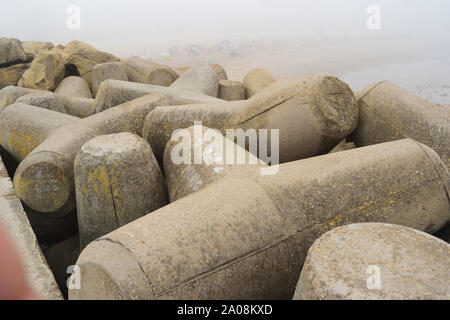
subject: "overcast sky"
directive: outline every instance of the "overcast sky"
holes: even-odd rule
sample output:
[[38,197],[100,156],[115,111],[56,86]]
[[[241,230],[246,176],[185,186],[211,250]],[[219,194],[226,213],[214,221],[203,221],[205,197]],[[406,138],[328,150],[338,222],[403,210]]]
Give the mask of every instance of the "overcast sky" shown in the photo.
[[[156,0],[147,1],[129,0],[124,1],[102,0],[11,0],[1,0],[0,36],[14,37],[23,40],[35,40],[50,41],[56,44],[64,44],[74,39],[85,41],[101,49],[113,52],[122,51],[124,46],[133,46],[137,49],[158,45],[171,45],[208,40],[277,37],[293,37],[333,35],[341,36],[370,33],[365,24],[368,17],[366,10],[372,4],[378,5],[381,10],[381,30],[376,32],[387,35],[405,35],[429,38],[433,37],[448,41],[450,26],[450,1],[446,0],[250,0]],[[68,18],[67,9],[71,5],[77,5],[81,10],[81,28],[77,30],[68,30],[66,23]]]

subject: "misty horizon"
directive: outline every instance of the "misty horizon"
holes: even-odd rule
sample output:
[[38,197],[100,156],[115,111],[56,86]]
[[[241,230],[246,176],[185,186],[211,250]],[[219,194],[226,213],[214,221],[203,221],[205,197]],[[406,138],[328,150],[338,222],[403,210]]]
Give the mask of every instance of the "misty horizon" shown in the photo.
[[[403,37],[441,41],[449,29],[450,3],[438,0],[426,1],[415,0],[411,1],[399,0],[363,1],[324,0],[320,1],[258,0],[237,1],[231,0],[226,2],[193,0],[189,1],[176,0],[147,2],[132,0],[124,2],[99,0],[95,1],[80,0],[44,1],[17,0],[2,4],[3,17],[0,23],[1,36],[12,37],[25,41],[47,41],[57,44],[65,44],[75,39],[89,43],[102,50],[121,55],[135,54],[141,51],[162,49],[175,45],[185,45],[191,43],[209,43],[229,39],[233,41],[283,39],[313,39],[318,42],[343,37]],[[367,8],[371,5],[377,5],[381,11],[381,28],[377,30],[369,30],[366,25],[368,17]],[[80,7],[81,29],[72,30],[67,27],[68,14],[67,9],[71,4]]]
[[[139,56],[174,67],[184,67],[197,63],[209,62],[223,65],[231,79],[241,80],[248,71],[257,68],[265,68],[277,78],[298,78],[311,72],[329,72],[349,83],[353,90],[358,91],[374,81],[391,80],[425,98],[437,103],[450,104],[450,45],[447,40],[450,27],[450,2],[435,0],[428,1],[412,0],[347,1],[343,0],[305,0],[301,1],[281,0],[212,1],[194,0],[187,1],[175,0],[146,2],[135,0],[126,1],[86,0],[39,1],[19,0],[2,4],[3,18],[0,22],[1,36],[17,38],[23,41],[46,41],[64,45],[73,40],[79,40],[122,58]],[[68,28],[71,6],[75,6],[79,12],[79,29]],[[372,5],[379,9],[379,28],[368,28]],[[227,44],[227,50],[221,50],[223,42]]]

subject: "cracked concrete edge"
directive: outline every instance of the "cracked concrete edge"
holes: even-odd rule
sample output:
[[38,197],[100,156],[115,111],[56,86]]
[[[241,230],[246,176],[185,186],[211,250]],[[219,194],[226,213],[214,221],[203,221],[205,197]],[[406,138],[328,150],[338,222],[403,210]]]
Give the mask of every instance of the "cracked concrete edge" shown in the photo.
[[38,244],[37,240],[19,199],[16,195],[11,181],[0,157],[0,223],[8,230],[8,234],[12,239],[15,244],[24,264],[27,279],[37,295],[43,299],[58,300],[64,299],[57,285],[54,277],[44,257]]

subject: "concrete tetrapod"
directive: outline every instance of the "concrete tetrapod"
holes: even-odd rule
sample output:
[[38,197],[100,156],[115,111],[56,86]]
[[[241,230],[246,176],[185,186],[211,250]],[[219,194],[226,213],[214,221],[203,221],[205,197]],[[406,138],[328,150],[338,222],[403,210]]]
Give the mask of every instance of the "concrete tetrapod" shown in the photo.
[[[4,110],[0,111],[0,143],[16,161],[21,161],[33,150],[59,128],[72,124],[80,120],[77,118],[61,113],[37,107],[19,103],[15,103],[6,107]],[[25,206],[25,212],[35,234],[41,241],[60,241],[76,233],[77,229],[76,212],[71,212],[63,217],[56,215],[43,215]]]
[[92,241],[167,204],[167,193],[163,175],[148,143],[140,137],[128,132],[114,134],[95,137],[84,144],[74,160],[74,167],[75,187],[80,243],[82,249]]
[[220,80],[219,83],[219,89],[218,96],[219,98],[227,101],[231,101],[244,100],[245,98],[245,90],[241,82],[237,81],[225,80]]
[[342,225],[361,222],[380,222],[398,224],[433,233],[450,219],[449,177],[444,164],[432,149],[410,139],[406,139],[283,164],[275,176],[226,177],[204,189],[174,202],[96,240],[85,248],[77,261],[81,274],[81,290],[69,290],[69,299],[291,299],[308,249],[315,239],[332,228]]
[[228,80],[228,76],[223,66],[218,64],[210,64],[210,67],[214,69],[216,72],[218,77],[218,81],[223,80]]
[[44,91],[14,86],[8,86],[0,90],[0,111],[4,109],[7,106],[14,103],[19,98],[25,95],[30,94],[40,94],[45,93],[50,91]]
[[51,92],[47,92],[43,91],[42,93],[33,93],[22,96],[15,101],[18,103],[22,103],[67,114],[77,117],[84,118],[92,115],[94,111],[93,107],[94,99],[75,97],[70,97],[58,94]]
[[[223,66],[218,64],[210,64],[210,67],[214,69],[216,71],[219,81],[222,80],[227,80],[228,78],[228,76]],[[180,74],[185,72],[186,71],[191,67],[189,66],[185,67],[177,67],[176,70]]]
[[[226,176],[246,176],[260,173],[255,171],[262,168],[268,168],[268,165],[263,162],[255,156],[236,144],[231,140],[225,138],[221,133],[202,126],[193,126],[179,132],[175,138],[182,137],[182,142],[171,140],[167,143],[164,153],[164,157],[163,161],[169,196],[171,202],[175,201],[197,191],[204,189],[210,184]],[[227,153],[228,147],[232,151]]]
[[167,66],[161,65],[139,57],[135,56],[124,60],[123,62],[125,66],[127,76],[129,81],[149,84],[167,87],[173,83],[179,76],[175,70]]
[[19,197],[31,208],[42,213],[57,213],[64,214],[70,212],[75,206],[75,198],[73,174],[73,167],[74,159],[83,144],[92,138],[101,135],[123,132],[129,132],[141,135],[145,115],[156,106],[172,104],[169,98],[161,94],[155,93],[140,98],[80,120],[72,124],[59,128],[23,160],[17,168],[14,178],[14,186]]
[[169,87],[179,90],[184,90],[198,93],[203,94],[214,97],[218,97],[219,83],[219,76],[216,70],[209,65],[205,64],[200,64],[191,67],[186,71],[181,74],[179,78],[174,81]]
[[[15,103],[6,107],[4,110],[0,111],[0,143],[16,161],[22,161],[26,156],[60,127],[68,126],[80,120],[79,119],[65,114],[37,107],[19,103]],[[25,206],[25,212],[35,234],[41,241],[48,241],[50,242],[63,240],[77,232],[76,212],[72,212],[62,217],[56,214],[43,215]]]
[[156,108],[146,117],[143,134],[143,138],[149,142],[156,157],[160,161],[163,155],[164,148],[174,130],[191,126],[197,121],[201,121],[204,126],[220,130],[224,135],[227,129],[257,130],[264,129],[274,129],[279,130],[279,141],[274,141],[274,145],[268,140],[268,150],[274,150],[279,146],[279,159],[280,163],[306,158],[326,153],[354,130],[358,117],[358,107],[357,102],[349,86],[335,77],[327,74],[312,74],[297,80],[280,81],[262,91],[248,100],[233,102],[220,106],[210,104],[183,106],[175,106],[168,108]]
[[267,71],[263,69],[254,69],[247,73],[243,80],[243,85],[245,89],[245,94],[247,100],[265,88],[271,85],[276,82],[275,78]]
[[0,143],[8,152],[12,156],[18,161],[22,160],[56,130],[60,127],[72,124],[80,119],[58,112],[20,103],[16,103],[8,106],[0,112]]
[[174,105],[181,105],[199,103],[224,103],[224,101],[213,97],[194,92],[159,86],[110,79],[102,82],[98,90],[95,101],[94,108],[97,113],[112,107],[151,93],[160,93],[165,95],[171,99]]
[[423,232],[397,225],[378,223],[358,223],[336,228],[326,233],[316,240],[309,250],[297,286],[293,299],[298,300],[325,299],[342,300],[376,300],[380,299],[387,300],[421,299],[432,300],[441,299],[450,300],[450,261],[449,257],[450,245],[441,240]]
[[73,97],[84,98],[92,99],[92,94],[88,84],[83,78],[75,76],[70,76],[63,79],[55,90],[57,94],[69,97]]
[[95,65],[92,70],[92,91],[94,98],[97,94],[97,92],[102,82],[108,79],[113,79],[118,80],[129,81],[125,70],[125,66],[120,62],[110,62],[108,63],[103,63]]
[[431,103],[400,87],[389,81],[383,81],[370,85],[358,94],[360,110],[359,122],[352,136],[357,146],[364,146],[384,142],[406,138],[412,138],[433,148],[440,156],[449,169],[450,167],[450,108],[442,105],[438,105]]

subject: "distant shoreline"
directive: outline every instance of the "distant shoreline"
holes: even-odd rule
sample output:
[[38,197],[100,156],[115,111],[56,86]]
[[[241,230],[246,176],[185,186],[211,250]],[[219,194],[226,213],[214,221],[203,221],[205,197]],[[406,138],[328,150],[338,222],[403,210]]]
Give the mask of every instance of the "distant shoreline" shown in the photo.
[[294,44],[290,46],[285,44],[268,46],[261,49],[250,49],[244,50],[234,57],[221,53],[213,53],[190,57],[174,57],[169,60],[159,62],[174,67],[184,67],[196,63],[209,61],[213,63],[221,64],[227,72],[230,79],[241,81],[247,72],[256,68],[266,69],[278,79],[287,78],[298,78],[306,74],[316,72],[326,72],[336,75],[349,84],[356,93],[373,82],[384,80],[390,80],[422,97],[435,103],[450,105],[450,48],[442,47],[440,43],[426,43],[412,39],[402,38],[400,42],[393,39],[359,38],[325,43],[318,43],[303,45]]

